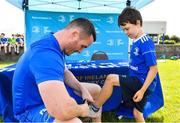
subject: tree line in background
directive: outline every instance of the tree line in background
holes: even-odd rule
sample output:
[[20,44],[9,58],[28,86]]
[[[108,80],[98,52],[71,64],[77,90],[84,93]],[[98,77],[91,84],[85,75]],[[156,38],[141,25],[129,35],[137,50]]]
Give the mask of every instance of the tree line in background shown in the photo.
[[[168,35],[163,35],[165,36],[161,35],[160,34],[159,39],[160,40],[159,44],[180,44],[180,37],[179,37],[175,35],[170,36]],[[164,39],[163,40],[163,38],[164,38]]]

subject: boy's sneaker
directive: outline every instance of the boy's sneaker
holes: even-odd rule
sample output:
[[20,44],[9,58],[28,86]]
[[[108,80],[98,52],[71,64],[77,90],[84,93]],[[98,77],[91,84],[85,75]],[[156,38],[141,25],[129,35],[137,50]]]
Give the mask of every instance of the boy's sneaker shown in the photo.
[[91,103],[90,105],[89,103],[89,112],[88,117],[94,118],[98,116],[99,112],[99,109],[101,108],[98,108]]

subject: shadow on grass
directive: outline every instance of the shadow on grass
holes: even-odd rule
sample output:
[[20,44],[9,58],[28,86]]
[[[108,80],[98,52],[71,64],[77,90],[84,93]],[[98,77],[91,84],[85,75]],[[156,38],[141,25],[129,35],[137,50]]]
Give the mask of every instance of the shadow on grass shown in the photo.
[[102,122],[118,122],[119,120],[115,113],[115,111],[110,111],[112,112],[103,112],[102,115]]
[[[124,117],[120,119],[118,117],[115,113],[116,112],[103,112],[102,117],[102,122],[135,122],[135,119],[127,118]],[[145,119],[146,122],[163,122],[164,121],[164,117],[162,116],[160,117],[150,117]]]
[[0,118],[0,122],[3,122],[2,119],[1,115]]

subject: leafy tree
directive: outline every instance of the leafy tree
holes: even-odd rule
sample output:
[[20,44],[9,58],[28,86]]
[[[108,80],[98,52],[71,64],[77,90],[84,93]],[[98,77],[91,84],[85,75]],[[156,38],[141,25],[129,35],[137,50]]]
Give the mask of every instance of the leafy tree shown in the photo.
[[[164,40],[169,40],[170,39],[168,35],[164,35]],[[159,39],[160,40],[162,40],[163,36],[162,38],[163,35],[161,35]]]
[[180,43],[180,38],[175,35],[174,35],[170,37],[170,39],[175,41],[176,43]]

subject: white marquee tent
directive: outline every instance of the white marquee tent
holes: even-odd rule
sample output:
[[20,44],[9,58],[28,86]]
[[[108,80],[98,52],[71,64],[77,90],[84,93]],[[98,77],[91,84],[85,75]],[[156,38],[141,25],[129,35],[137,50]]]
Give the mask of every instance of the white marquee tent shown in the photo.
[[124,7],[125,8],[127,6],[132,6],[138,9],[139,9],[152,2],[154,0],[6,0],[9,2],[19,8],[24,9],[35,10],[48,11],[67,12],[81,12],[100,13],[120,13]]

